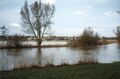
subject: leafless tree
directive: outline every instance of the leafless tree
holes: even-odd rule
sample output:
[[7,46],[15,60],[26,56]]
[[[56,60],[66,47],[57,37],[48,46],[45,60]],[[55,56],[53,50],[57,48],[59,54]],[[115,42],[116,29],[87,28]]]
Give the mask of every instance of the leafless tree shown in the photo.
[[115,30],[114,32],[117,37],[118,42],[120,43],[120,26],[117,26],[116,32]]
[[2,40],[2,47],[4,44],[4,42],[7,37],[8,33],[8,30],[4,25],[1,27],[0,28],[1,39],[0,40]]
[[[117,37],[118,43],[120,43],[120,26],[117,26],[116,32],[115,30],[114,32]],[[116,14],[119,14],[120,16],[120,10],[116,12],[118,13]]]
[[41,46],[42,40],[42,39],[44,36],[46,32],[46,29],[49,28],[52,23],[52,20],[51,20],[54,15],[55,10],[55,6],[52,4],[48,4],[48,3],[46,4],[41,2],[41,0],[39,2],[37,1],[32,4],[29,6],[26,0],[25,3],[23,7],[22,6],[21,11],[20,13],[22,17],[22,25],[24,29],[25,32],[30,33],[34,35],[36,40],[37,40],[38,44],[38,46]]

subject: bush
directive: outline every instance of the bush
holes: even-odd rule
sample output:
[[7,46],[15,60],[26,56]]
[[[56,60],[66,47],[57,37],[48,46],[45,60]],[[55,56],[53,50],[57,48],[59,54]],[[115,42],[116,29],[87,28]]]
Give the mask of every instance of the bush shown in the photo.
[[81,45],[89,46],[92,45],[97,45],[100,38],[99,37],[98,33],[94,33],[94,32],[90,26],[89,28],[87,28],[85,29],[80,37],[80,40],[79,41]]
[[72,45],[81,46],[88,46],[97,45],[98,44],[100,39],[98,33],[94,33],[93,29],[90,27],[88,28],[86,28],[83,32],[81,36],[77,39],[75,41],[71,42]]
[[22,42],[25,41],[25,37],[23,36],[17,35],[13,35],[15,36],[9,36],[8,41],[7,39],[7,43],[8,47],[21,47],[22,46]]

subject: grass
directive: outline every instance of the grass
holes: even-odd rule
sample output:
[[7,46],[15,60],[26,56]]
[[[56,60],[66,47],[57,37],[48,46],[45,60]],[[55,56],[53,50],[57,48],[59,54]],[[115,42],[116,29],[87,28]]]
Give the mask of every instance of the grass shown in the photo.
[[76,65],[70,66],[66,65],[57,67],[51,67],[39,68],[37,67],[29,68],[25,69],[27,68],[13,70],[11,71],[0,71],[0,79],[120,79],[120,63],[113,63],[109,64],[86,64]]

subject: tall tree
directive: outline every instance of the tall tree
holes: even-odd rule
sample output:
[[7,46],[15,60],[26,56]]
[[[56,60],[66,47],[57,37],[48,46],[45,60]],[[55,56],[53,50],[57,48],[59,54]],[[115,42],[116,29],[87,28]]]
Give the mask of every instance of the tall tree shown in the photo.
[[26,0],[25,3],[23,7],[22,6],[21,11],[20,13],[22,17],[22,24],[24,25],[22,25],[24,29],[25,32],[30,33],[34,35],[36,40],[37,40],[38,44],[38,46],[41,46],[42,40],[42,39],[44,36],[46,32],[46,29],[52,24],[52,20],[51,20],[54,15],[55,10],[55,6],[52,4],[46,3],[48,4],[42,3],[42,2],[41,0],[39,1],[40,2],[36,1],[32,4],[29,6]]

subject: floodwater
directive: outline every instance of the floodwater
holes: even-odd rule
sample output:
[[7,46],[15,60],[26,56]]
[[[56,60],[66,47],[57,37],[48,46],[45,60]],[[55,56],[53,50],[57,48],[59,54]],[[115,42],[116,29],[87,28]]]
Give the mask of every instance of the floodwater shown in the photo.
[[63,47],[41,48],[42,49],[35,48],[31,48],[15,49],[0,49],[0,70],[10,70],[16,68],[26,67],[37,66],[41,66],[43,67],[48,65],[52,65],[59,66],[57,65],[67,64],[71,65],[76,64],[80,62],[91,62],[107,63],[111,63],[116,61],[120,61],[120,45],[119,45],[115,43],[114,44],[104,45],[90,48],[86,49],[70,47]]

